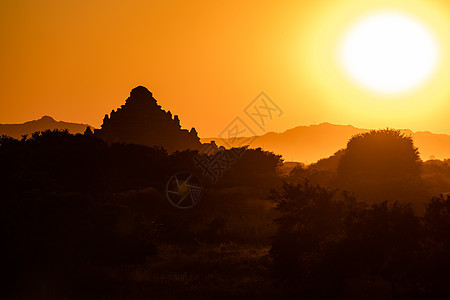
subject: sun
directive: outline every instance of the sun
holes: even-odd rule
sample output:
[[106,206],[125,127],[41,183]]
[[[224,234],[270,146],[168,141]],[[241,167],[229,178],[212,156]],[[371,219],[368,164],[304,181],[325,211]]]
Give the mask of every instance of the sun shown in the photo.
[[395,12],[379,12],[368,16],[350,26],[340,43],[338,56],[343,72],[355,82],[362,86],[378,93],[389,94],[397,94],[412,90],[420,86],[434,73],[439,57],[439,47],[433,35],[426,26],[410,16]]

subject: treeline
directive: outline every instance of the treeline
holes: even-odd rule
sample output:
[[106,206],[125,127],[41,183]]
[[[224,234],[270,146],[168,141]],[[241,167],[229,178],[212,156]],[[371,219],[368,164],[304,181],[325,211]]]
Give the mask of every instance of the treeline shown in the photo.
[[[0,140],[0,272],[3,279],[0,283],[0,288],[4,295],[43,298],[49,297],[48,291],[58,297],[82,298],[87,295],[94,297],[115,296],[118,289],[124,289],[109,272],[108,268],[130,264],[141,264],[157,253],[158,245],[163,242],[192,243],[198,240],[216,241],[225,225],[227,216],[213,213],[227,206],[232,199],[222,199],[226,193],[220,192],[206,193],[198,208],[190,212],[181,212],[170,205],[164,195],[164,188],[168,179],[176,172],[187,171],[194,173],[201,178],[206,191],[251,186],[256,190],[269,188],[268,182],[279,182],[275,171],[281,161],[279,156],[257,149],[248,149],[233,164],[216,183],[211,182],[195,164],[194,156],[206,156],[195,151],[177,152],[170,154],[163,148],[119,143],[107,143],[89,134],[72,135],[66,131],[55,130],[35,133],[19,140],[4,136]],[[36,295],[44,285],[48,287],[43,296]]]
[[[118,298],[133,295],[155,295],[159,291],[128,279],[117,280],[117,270],[126,270],[131,274],[147,265],[149,260],[158,258],[160,245],[170,245],[184,251],[184,261],[164,262],[178,272],[173,276],[187,276],[200,285],[213,272],[214,290],[207,291],[208,295],[224,295],[231,290],[224,281],[232,274],[239,281],[238,273],[263,274],[259,278],[269,282],[258,293],[289,298],[326,299],[411,299],[438,298],[449,294],[450,238],[450,196],[432,196],[428,174],[448,174],[446,162],[421,162],[411,139],[398,131],[386,129],[357,135],[350,140],[346,148],[310,167],[298,166],[283,181],[278,172],[282,157],[259,149],[241,149],[221,150],[224,157],[202,154],[197,151],[186,151],[169,154],[163,148],[117,143],[107,143],[89,134],[73,135],[65,131],[46,131],[18,140],[6,137],[0,137],[0,234],[1,238],[0,271],[4,279],[0,284],[5,296],[31,298]],[[164,186],[172,174],[187,170],[201,178],[205,188],[204,199],[193,210],[181,211],[174,208],[165,199]],[[224,243],[245,248],[249,245],[264,252],[270,247],[269,255],[256,261],[246,257],[252,264],[237,267],[238,262],[228,261],[228,253],[214,259],[227,261],[228,269],[218,270],[209,264],[198,266],[198,261],[186,259],[200,246],[206,249],[215,245],[221,248]],[[204,163],[213,162],[212,171],[220,170],[221,174],[215,183],[197,164],[200,159]],[[268,200],[265,192],[275,187]],[[152,278],[153,270],[149,269],[146,276]],[[35,293],[47,287],[40,297]],[[208,274],[197,278],[193,274]],[[184,295],[182,289],[174,294]],[[269,279],[267,269],[273,271]],[[445,188],[446,181],[438,186]]]
[[271,196],[278,204],[277,210],[282,215],[274,221],[279,225],[270,251],[277,274],[291,284],[292,292],[314,298],[420,299],[441,297],[450,293],[450,276],[447,271],[450,267],[450,197],[438,193],[448,192],[448,183],[441,175],[448,174],[446,162],[422,162],[419,157],[419,150],[414,146],[412,138],[403,134],[399,130],[383,129],[355,135],[348,141],[347,146],[328,159],[323,159],[310,166],[299,165],[287,176],[284,188]]
[[383,202],[371,205],[357,200],[354,196],[348,193],[339,193],[333,190],[304,182],[299,184],[285,184],[282,191],[272,194],[272,198],[279,203],[277,209],[281,215],[276,220],[278,230],[274,238],[270,253],[274,260],[274,266],[278,276],[286,280],[293,295],[309,298],[327,299],[331,298],[356,299],[366,298],[373,299],[421,299],[440,298],[450,294],[450,234],[450,197],[438,196],[431,199],[426,205],[426,211],[423,217],[416,216],[409,204]]
[[[94,193],[107,192],[116,192],[153,187],[159,190],[163,189],[168,178],[176,172],[188,171],[204,177],[203,170],[195,165],[194,156],[205,155],[195,151],[185,151],[168,154],[164,148],[158,147],[151,147],[135,144],[113,143],[109,144],[91,135],[73,135],[65,131],[55,131],[35,132],[31,137],[18,140],[4,136],[0,138],[0,186],[5,191],[24,193],[32,191],[57,191]],[[274,176],[277,167],[281,162],[281,156],[264,151],[260,149],[247,149],[239,158],[234,154],[236,149],[224,150],[233,161],[229,168],[224,170],[219,184],[223,186],[258,185],[258,181],[253,181],[252,175]],[[203,181],[205,185],[212,185],[206,176]]]
[[306,179],[311,183],[330,188],[351,191],[362,201],[369,203],[379,203],[385,201],[407,203],[411,203],[416,213],[423,214],[425,210],[425,203],[434,195],[447,192],[446,187],[437,180],[428,174],[429,164],[422,162],[419,156],[419,149],[414,146],[412,138],[402,133],[398,130],[384,129],[362,133],[354,136],[348,141],[346,148],[340,150],[330,157],[308,166],[301,165],[292,170],[287,180],[293,183],[299,183]]

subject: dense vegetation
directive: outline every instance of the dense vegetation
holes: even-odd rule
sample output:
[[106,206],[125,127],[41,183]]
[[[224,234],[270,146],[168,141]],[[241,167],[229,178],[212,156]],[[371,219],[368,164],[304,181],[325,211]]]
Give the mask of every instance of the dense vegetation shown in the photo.
[[385,202],[369,205],[358,201],[347,193],[338,193],[326,188],[304,184],[285,184],[283,191],[275,195],[281,216],[275,220],[279,225],[270,252],[274,260],[274,266],[278,275],[289,283],[291,293],[312,298],[331,298],[336,297],[361,299],[366,297],[369,290],[373,299],[404,298],[426,298],[442,296],[450,293],[449,285],[450,277],[447,271],[450,267],[450,250],[448,242],[448,231],[450,227],[450,197],[441,196],[432,198],[426,207],[426,213],[422,218],[415,215],[410,205],[396,202],[389,204]]
[[[224,243],[265,244],[271,235],[270,204],[261,206],[257,199],[264,198],[269,189],[281,184],[275,170],[281,162],[280,157],[257,149],[247,150],[222,177],[220,182],[214,185],[205,177],[202,183],[206,189],[204,198],[196,208],[190,211],[181,211],[171,207],[164,195],[164,188],[169,176],[180,171],[191,171],[201,177],[203,172],[195,167],[193,158],[198,151],[187,151],[168,154],[165,149],[131,144],[107,143],[90,135],[72,135],[65,131],[46,131],[18,140],[6,137],[0,138],[0,179],[1,199],[0,222],[1,249],[0,262],[3,280],[0,286],[6,294],[27,297],[59,297],[67,296],[75,298],[98,295],[111,296],[121,293],[133,295],[135,291],[134,282],[129,283],[130,272],[136,272],[136,266],[144,266],[151,258],[156,265],[165,254],[161,249],[172,251],[174,245],[178,250],[204,248],[203,243],[219,244]],[[126,272],[117,270],[126,266],[134,266]],[[117,279],[116,272],[127,274]],[[151,288],[152,293],[161,293]]]
[[[294,297],[352,299],[437,298],[448,294],[450,258],[450,197],[439,194],[450,190],[447,161],[421,161],[411,139],[394,130],[380,130],[356,136],[337,155],[308,166],[300,165],[284,176],[281,156],[258,149],[247,149],[216,182],[211,182],[195,164],[196,151],[168,153],[162,148],[120,143],[107,143],[90,134],[74,135],[64,131],[46,131],[18,140],[6,137],[0,138],[0,186],[1,190],[0,231],[1,241],[0,256],[1,288],[6,298],[230,298],[290,298]],[[164,187],[170,176],[178,171],[191,171],[202,179],[205,193],[201,202],[191,210],[178,210],[170,205],[164,195]]]

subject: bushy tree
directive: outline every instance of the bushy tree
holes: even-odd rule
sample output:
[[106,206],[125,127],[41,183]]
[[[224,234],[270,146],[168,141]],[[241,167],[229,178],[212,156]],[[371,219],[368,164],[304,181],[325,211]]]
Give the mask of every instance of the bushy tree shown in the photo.
[[[392,287],[392,294],[395,298],[399,286],[410,288],[415,285],[420,277],[418,271],[423,233],[420,221],[409,205],[397,203],[390,205],[386,202],[369,206],[357,201],[353,196],[347,193],[340,193],[323,187],[306,184],[285,184],[282,191],[271,196],[278,202],[277,210],[281,214],[275,221],[279,227],[274,237],[270,253],[274,261],[275,270],[279,276],[293,283],[299,293],[316,297],[329,297],[338,293],[342,293],[346,282],[350,280],[362,280],[383,281]],[[359,289],[352,286],[353,291]]]
[[[274,237],[270,253],[274,261],[274,265],[278,275],[302,287],[302,292],[321,293],[328,293],[330,289],[339,284],[343,274],[336,273],[335,265],[331,265],[326,257],[329,251],[339,244],[345,233],[345,225],[344,221],[347,211],[357,204],[354,198],[348,194],[339,194],[335,191],[323,187],[311,185],[307,182],[298,184],[291,184],[285,183],[281,192],[275,192],[271,196],[278,204],[276,208],[280,214],[279,218],[275,219],[278,229]],[[322,286],[322,291],[318,286]]]
[[352,137],[347,144],[345,151],[339,161],[338,168],[338,173],[342,176],[353,178],[384,178],[388,177],[393,178],[397,178],[407,176],[416,176],[420,174],[420,159],[418,149],[414,146],[412,138],[402,133],[398,130],[388,129],[382,129],[358,134]]
[[424,243],[424,248],[421,267],[420,271],[423,276],[423,281],[428,293],[436,297],[444,298],[450,294],[450,275],[448,271],[450,267],[450,196],[441,195],[432,198],[427,205],[425,214],[423,219],[426,235],[426,239]]
[[336,181],[339,187],[353,192],[358,195],[361,200],[371,203],[379,203],[383,201],[395,202],[395,201],[412,203],[415,210],[424,212],[424,203],[430,198],[429,188],[421,177],[421,161],[419,157],[418,150],[414,145],[412,138],[402,133],[398,130],[385,129],[383,130],[374,130],[353,136],[349,141],[338,163]]
[[[262,188],[267,188],[276,184],[281,184],[277,172],[277,167],[279,167],[283,161],[281,156],[268,151],[264,151],[260,148],[253,149],[239,148],[241,149],[233,148],[235,149],[225,150],[231,161],[229,166],[220,178],[217,183],[218,186],[227,186],[231,187],[242,186],[250,186]],[[236,155],[237,151],[242,154],[240,156]]]
[[422,229],[419,218],[415,215],[410,205],[396,202],[391,205],[387,202],[377,203],[368,208],[353,212],[346,217],[345,239],[341,242],[341,257],[336,258],[342,261],[342,257],[346,257],[346,266],[355,271],[355,275],[363,275],[383,279],[391,285],[393,295],[395,299],[396,287],[400,285],[415,283],[417,278],[417,263],[420,258],[420,243],[422,239]]

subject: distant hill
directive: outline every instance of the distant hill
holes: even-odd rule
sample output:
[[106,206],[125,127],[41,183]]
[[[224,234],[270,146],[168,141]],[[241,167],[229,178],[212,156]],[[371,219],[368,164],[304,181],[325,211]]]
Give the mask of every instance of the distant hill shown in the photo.
[[0,124],[0,135],[5,135],[13,137],[18,139],[27,134],[29,135],[34,132],[39,131],[43,131],[48,129],[52,130],[57,129],[68,129],[72,134],[80,133],[84,133],[88,125],[86,124],[72,123],[54,120],[51,116],[43,116],[41,119],[30,121],[20,124]]
[[105,116],[101,129],[94,130],[94,135],[108,142],[118,142],[140,144],[150,146],[162,146],[170,152],[189,149],[194,150],[200,150],[202,145],[194,127],[189,130],[181,128],[179,117],[176,115],[172,116],[172,112],[163,110],[151,93],[148,89],[142,86],[138,86],[132,90],[124,105]]
[[[327,123],[322,123],[317,125],[301,126],[293,128],[281,133],[270,132],[258,137],[250,146],[253,148],[258,147],[283,155],[284,161],[299,161],[307,163],[313,163],[319,160],[330,156],[340,149],[345,148],[348,141],[353,135],[371,130],[358,128],[350,125],[339,125]],[[401,131],[408,135],[412,136],[415,146],[419,148],[420,155],[423,160],[427,160],[431,158],[441,159],[450,158],[450,135],[442,134],[436,134],[425,131],[414,132],[407,129]],[[227,140],[225,144],[220,138],[202,138],[201,142],[209,142],[214,140],[218,146],[233,145],[237,145],[241,144],[241,139]]]
[[[202,138],[200,142],[194,127],[189,131],[181,128],[178,116],[162,110],[150,92],[145,87],[138,87],[132,91],[125,105],[105,117],[102,129],[96,129],[95,134],[108,141],[116,141],[149,145],[161,145],[170,151],[188,149],[201,149],[201,143],[216,142],[217,146],[241,145],[241,139],[229,139],[225,142],[219,138]],[[297,161],[310,164],[331,156],[340,149],[345,148],[347,142],[353,135],[371,130],[359,128],[349,125],[339,125],[327,123],[322,123],[317,125],[299,126],[280,133],[270,132],[256,138],[250,146],[254,148],[259,147],[283,155],[284,161]],[[54,120],[51,116],[44,116],[40,119],[18,124],[0,124],[0,135],[6,135],[16,138],[20,138],[24,135],[49,129],[67,129],[72,133],[83,133],[88,125]],[[423,160],[450,158],[450,135],[444,134],[437,134],[426,131],[420,131],[414,132],[407,129],[402,129],[405,134],[412,136],[415,146],[419,148],[420,155]]]

